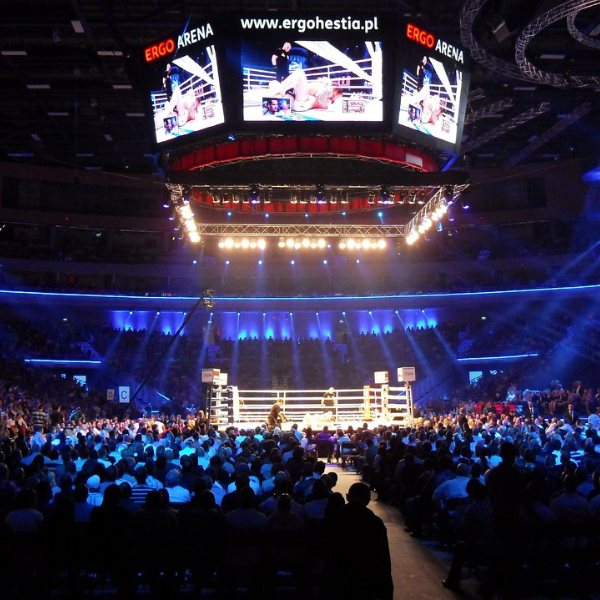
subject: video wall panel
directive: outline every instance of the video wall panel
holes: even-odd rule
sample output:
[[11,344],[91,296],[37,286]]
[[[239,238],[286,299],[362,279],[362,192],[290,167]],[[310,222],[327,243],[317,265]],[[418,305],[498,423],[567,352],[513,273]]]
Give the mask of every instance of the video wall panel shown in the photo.
[[358,135],[362,133],[391,133],[433,148],[456,151],[460,143],[469,81],[466,53],[415,25],[389,15],[365,14],[337,16],[327,15],[287,14],[275,13],[222,16],[210,21],[188,20],[182,28],[142,50],[157,147],[175,148],[204,140],[225,132],[280,133],[288,131]]
[[469,74],[466,63],[466,54],[462,49],[443,40],[432,33],[412,23],[406,23],[400,31],[397,87],[395,109],[394,132],[424,145],[458,153],[461,139],[467,100]]

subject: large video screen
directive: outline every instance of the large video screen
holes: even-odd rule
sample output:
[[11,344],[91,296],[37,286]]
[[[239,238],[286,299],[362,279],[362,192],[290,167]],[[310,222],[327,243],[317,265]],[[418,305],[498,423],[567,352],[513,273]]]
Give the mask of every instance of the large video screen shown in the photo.
[[209,23],[200,27],[192,28],[188,25],[182,33],[145,50],[146,60],[151,59],[153,79],[150,94],[156,142],[160,144],[224,123],[224,113],[222,91],[217,55],[214,43],[210,43],[213,31]]
[[399,100],[396,105],[395,129],[398,134],[407,136],[424,144],[446,150],[457,151],[460,144],[466,106],[469,78],[465,63],[465,55],[462,49],[451,45],[412,24],[405,24],[402,33],[404,38],[399,55],[401,78],[398,92]]
[[241,46],[241,63],[243,94],[243,121],[250,122],[289,121],[314,122],[381,122],[383,118],[383,45],[381,41],[334,37],[329,40],[301,38],[293,34],[265,39],[264,33],[256,39],[250,37],[243,40]]
[[469,76],[466,52],[401,18],[372,14],[328,16],[301,13],[285,14],[278,12],[219,16],[199,24],[192,18],[178,31],[165,34],[164,38],[143,48],[143,68],[138,68],[151,110],[156,143],[163,149],[185,148],[201,140],[226,134],[249,132],[253,134],[307,131],[304,125],[316,133],[343,132],[393,133],[400,138],[445,151],[458,152],[462,134]]

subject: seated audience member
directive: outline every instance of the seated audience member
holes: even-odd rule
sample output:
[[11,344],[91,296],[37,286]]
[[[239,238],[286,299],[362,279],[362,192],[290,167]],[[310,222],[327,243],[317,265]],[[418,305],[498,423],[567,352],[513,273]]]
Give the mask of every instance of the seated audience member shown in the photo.
[[467,497],[467,485],[470,480],[470,471],[469,466],[463,463],[459,463],[456,467],[456,477],[440,484],[435,490],[432,497],[433,503],[439,511],[446,512],[453,509],[449,507],[450,502]]
[[14,509],[9,512],[5,518],[4,523],[8,531],[16,533],[40,533],[44,519],[43,514],[37,510],[37,502],[38,504],[37,494],[34,489],[25,488],[18,491],[15,497],[15,502]]
[[466,561],[486,562],[492,557],[494,548],[494,533],[491,506],[488,501],[486,487],[476,479],[470,479],[467,484],[467,491],[470,501],[463,512],[459,511],[460,517],[457,523],[458,542],[453,546],[452,561],[447,579],[442,582],[445,588],[453,590],[459,590],[462,569]]
[[550,503],[550,507],[555,516],[556,522],[560,524],[582,525],[589,521],[590,515],[589,501],[577,492],[578,479],[574,473],[567,473],[563,479],[563,492]]
[[315,480],[308,500],[304,505],[304,519],[309,527],[314,527],[320,519],[324,517],[326,508],[330,497],[330,491],[328,488],[327,481],[330,477],[325,474],[322,478]]
[[248,486],[244,486],[239,492],[239,506],[226,513],[227,518],[230,528],[237,533],[262,532],[266,530],[268,523],[268,518],[255,507],[256,501],[256,497],[253,490]]
[[281,494],[277,500],[277,509],[268,518],[268,527],[270,531],[284,532],[295,531],[302,531],[305,527],[304,520],[292,510],[293,500],[289,494]]
[[165,480],[165,488],[169,496],[170,502],[174,504],[184,504],[189,502],[191,498],[190,491],[180,485],[181,477],[181,471],[178,469],[170,469],[166,475]]

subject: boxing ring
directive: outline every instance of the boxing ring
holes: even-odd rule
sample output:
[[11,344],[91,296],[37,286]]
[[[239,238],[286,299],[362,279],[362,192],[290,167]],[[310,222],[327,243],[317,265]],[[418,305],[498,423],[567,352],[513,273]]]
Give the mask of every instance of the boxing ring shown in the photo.
[[209,412],[211,424],[221,427],[234,426],[254,428],[265,424],[272,406],[279,397],[283,401],[282,409],[287,418],[287,426],[296,423],[301,430],[307,427],[320,430],[326,424],[330,429],[338,427],[346,429],[350,426],[357,428],[368,422],[369,427],[384,424],[388,425],[393,423],[410,426],[414,424],[414,409],[410,384],[398,387],[387,386],[375,387],[366,386],[361,389],[340,389],[334,391],[334,407],[327,407],[321,404],[324,390],[240,390],[234,386],[221,387],[213,386],[211,395]]
[[[342,89],[342,98],[327,109],[313,109],[299,113],[293,111],[290,115],[278,115],[270,118],[282,120],[351,121],[381,121],[383,117],[382,97],[383,93],[382,78],[382,55],[380,42],[366,42],[365,47],[369,56],[363,59],[353,60],[328,42],[304,41],[297,41],[296,44],[325,59],[330,63],[316,67],[308,67],[303,69],[308,81],[327,80],[332,86]],[[245,121],[259,121],[265,118],[261,110],[264,99],[270,97],[269,84],[276,81],[275,71],[269,68],[243,67],[243,104]]]
[[206,50],[207,64],[203,67],[187,55],[173,60],[173,64],[177,65],[180,69],[189,73],[190,77],[183,81],[179,86],[182,98],[189,102],[197,101],[198,105],[193,118],[181,125],[174,125],[172,129],[167,130],[166,125],[170,116],[176,119],[177,115],[173,111],[173,107],[169,105],[166,92],[163,90],[152,92],[151,99],[155,125],[155,133],[158,144],[171,138],[201,130],[209,126],[224,123],[224,117],[221,87],[214,46],[209,46]]
[[[435,124],[422,121],[420,117],[421,111],[421,98],[417,103],[414,99],[419,97],[417,77],[405,69],[403,76],[400,107],[398,120],[400,124],[414,128],[427,134],[452,141],[456,138],[459,115],[459,102],[462,91],[462,75],[459,70],[455,72],[456,81],[450,81],[442,62],[429,58],[441,83],[429,85],[429,98],[434,99],[440,110],[440,117]],[[411,109],[418,111],[418,117],[413,119],[410,114]]]

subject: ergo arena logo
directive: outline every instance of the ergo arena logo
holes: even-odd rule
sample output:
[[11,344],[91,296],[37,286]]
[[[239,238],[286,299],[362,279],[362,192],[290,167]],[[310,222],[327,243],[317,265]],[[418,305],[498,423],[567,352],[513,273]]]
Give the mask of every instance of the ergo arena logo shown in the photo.
[[144,54],[146,62],[151,62],[157,59],[165,56],[174,52],[176,47],[176,43],[174,39],[169,39],[162,42],[153,45],[149,47],[144,50]]
[[409,23],[406,30],[406,36],[409,40],[414,41],[430,49],[434,49],[441,54],[457,62],[464,63],[464,59],[463,50],[454,46],[451,44],[435,38],[433,34],[427,32]]

